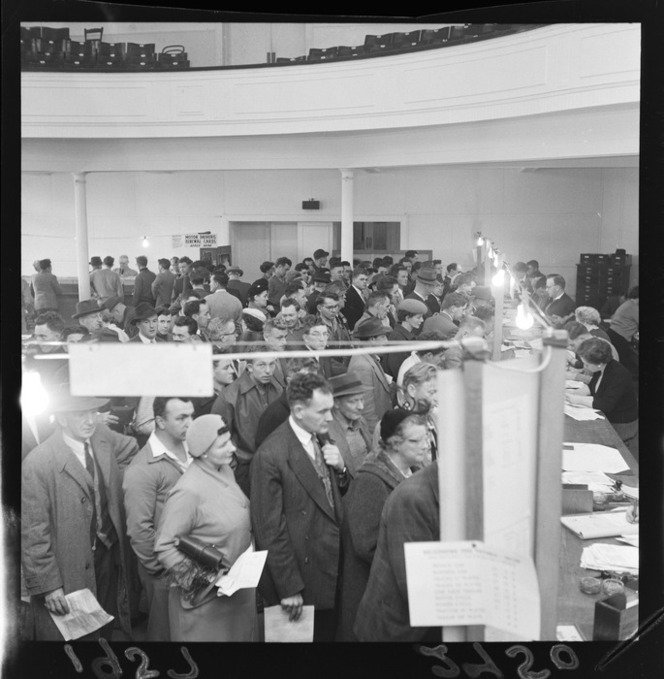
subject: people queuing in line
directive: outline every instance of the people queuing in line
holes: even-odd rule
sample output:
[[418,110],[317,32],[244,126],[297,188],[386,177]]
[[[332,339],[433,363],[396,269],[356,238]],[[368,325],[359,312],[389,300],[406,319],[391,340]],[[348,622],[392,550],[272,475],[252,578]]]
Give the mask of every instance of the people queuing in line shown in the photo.
[[[26,370],[37,370],[52,397],[49,416],[23,418],[22,574],[30,601],[22,633],[27,639],[60,639],[50,614],[62,615],[69,609],[64,595],[88,587],[115,621],[85,638],[132,639],[132,622],[144,611],[149,641],[257,641],[258,611],[279,604],[293,621],[299,619],[304,605],[314,605],[314,641],[434,640],[436,631],[409,626],[403,554],[403,541],[438,539],[437,371],[462,368],[467,341],[482,342],[492,325],[493,300],[474,272],[460,272],[456,263],[422,262],[413,250],[395,263],[391,256],[349,263],[320,248],[299,264],[284,256],[261,264],[258,279],[243,281],[244,269],[183,258],[160,258],[156,275],[145,256],[136,257],[136,272],[123,254],[116,270],[113,258],[91,257],[92,298],[79,301],[69,323],[57,311],[61,290],[46,258],[33,278],[35,326],[26,350]],[[535,259],[516,268],[516,291],[526,291],[554,326],[567,328],[570,340],[567,378],[584,382],[567,400],[602,410],[625,443],[637,454],[638,408],[632,377],[638,326],[638,287],[617,310],[608,328],[595,308],[574,305],[559,274],[542,275]],[[68,389],[68,360],[35,360],[36,355],[67,350],[72,343],[101,342],[211,344],[213,395],[190,398],[184,378],[182,395],[94,398],[72,396]],[[180,547],[183,535],[215,549],[226,568],[251,546],[269,551],[259,590],[240,590],[231,597],[217,597],[213,568]],[[353,347],[370,350],[356,355],[333,357],[318,352]],[[413,350],[413,342],[440,343],[438,347]],[[289,349],[309,352],[307,357],[286,357]],[[133,294],[125,294],[123,285],[134,281]]]

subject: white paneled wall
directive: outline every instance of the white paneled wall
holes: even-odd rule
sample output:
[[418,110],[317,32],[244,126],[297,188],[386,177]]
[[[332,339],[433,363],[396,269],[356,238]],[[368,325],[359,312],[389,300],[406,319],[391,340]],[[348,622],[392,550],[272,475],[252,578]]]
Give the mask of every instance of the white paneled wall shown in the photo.
[[[493,239],[511,262],[539,259],[542,271],[562,273],[574,291],[578,256],[582,252],[612,252],[619,247],[636,256],[638,249],[638,168],[606,169],[542,169],[529,172],[511,168],[462,169],[440,167],[367,172],[355,171],[355,220],[402,221],[402,248],[432,249],[435,257],[471,266],[471,236],[477,229]],[[148,255],[155,269],[157,257],[187,254],[197,256],[198,249],[172,249],[171,235],[210,230],[221,237],[228,221],[327,222],[340,220],[340,172],[322,171],[235,171],[156,173],[92,173],[86,178],[91,255]],[[29,274],[33,259],[51,257],[55,273],[63,276],[75,276],[73,181],[70,175],[24,175],[22,186],[22,273]],[[321,211],[302,211],[301,201],[311,198],[321,201]],[[144,234],[152,243],[147,251],[140,246]],[[633,266],[632,284],[638,282],[638,273]]]

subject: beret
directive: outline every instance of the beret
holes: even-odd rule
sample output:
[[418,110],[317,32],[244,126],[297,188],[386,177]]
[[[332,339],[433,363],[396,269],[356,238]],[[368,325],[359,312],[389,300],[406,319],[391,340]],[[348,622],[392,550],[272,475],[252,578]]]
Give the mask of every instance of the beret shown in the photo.
[[405,312],[411,314],[427,314],[428,308],[424,303],[414,299],[405,299],[398,305],[397,309]]

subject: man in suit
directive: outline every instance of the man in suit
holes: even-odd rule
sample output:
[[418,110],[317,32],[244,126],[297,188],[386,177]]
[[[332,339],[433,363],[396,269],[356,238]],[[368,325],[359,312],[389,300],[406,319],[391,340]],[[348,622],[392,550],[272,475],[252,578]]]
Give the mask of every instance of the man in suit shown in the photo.
[[464,315],[468,302],[467,297],[461,293],[454,292],[446,295],[442,303],[440,313],[426,319],[422,328],[422,332],[427,333],[433,332],[437,333],[446,339],[453,337],[458,331],[458,324]]
[[[377,355],[362,354],[352,356],[348,365],[348,374],[358,379],[363,385],[364,404],[363,415],[372,433],[386,410],[392,407],[393,395],[392,378],[387,376]],[[360,341],[362,346],[381,346],[387,344],[387,335],[392,331],[376,318],[371,318],[357,326],[355,335]]]
[[113,269],[114,272],[119,274],[122,280],[134,278],[138,273],[138,271],[134,270],[129,267],[129,257],[126,255],[121,255],[119,258],[119,267]]
[[152,344],[163,341],[157,336],[158,322],[158,315],[154,307],[146,303],[140,303],[135,309],[134,317],[130,321],[137,327],[138,331],[129,341],[137,343]]
[[148,269],[147,264],[147,258],[144,256],[137,256],[136,261],[139,271],[134,281],[134,288],[132,302],[133,306],[137,306],[142,302],[154,307],[155,301],[152,291],[152,284],[156,277],[156,274]]
[[23,573],[34,616],[36,640],[62,641],[62,636],[48,613],[63,615],[70,611],[65,596],[86,587],[93,593],[104,610],[115,617],[114,621],[83,639],[109,638],[114,625],[118,625],[127,640],[131,639],[127,576],[129,569],[122,490],[122,470],[139,450],[135,439],[118,434],[98,422],[98,409],[108,402],[101,399],[71,396],[64,387],[51,402],[58,428],[51,436],[27,455],[22,466],[21,556]]
[[366,306],[366,310],[358,320],[356,326],[357,327],[363,322],[371,318],[376,318],[391,331],[393,327],[389,318],[390,304],[390,298],[388,294],[384,292],[373,292],[368,295]]
[[207,303],[207,298],[203,299],[192,299],[186,302],[183,307],[183,315],[191,318],[196,321],[198,327],[197,334],[201,341],[209,341],[206,332],[208,324],[211,318],[210,314],[210,310]]
[[415,287],[413,291],[404,298],[407,299],[414,299],[425,303],[428,309],[425,315],[425,319],[439,312],[440,310],[440,304],[434,294],[434,290],[437,285],[437,275],[435,269],[422,267],[417,272],[415,279]]
[[302,326],[302,342],[305,348],[310,350],[313,354],[317,362],[321,374],[328,378],[346,372],[346,366],[341,359],[337,360],[328,355],[324,356],[317,355],[316,352],[326,349],[329,337],[329,330],[327,325],[318,317],[310,315],[304,318]]
[[127,521],[127,532],[133,549],[138,559],[138,572],[147,597],[148,611],[147,641],[170,641],[168,609],[169,582],[154,553],[154,544],[156,531],[167,495],[191,462],[186,442],[186,433],[192,421],[194,406],[188,398],[158,397],[153,400],[153,408],[155,428],[145,445],[133,459],[125,472],[123,482],[124,499]]
[[359,641],[377,641],[432,642],[441,641],[441,627],[426,628],[410,627],[404,551],[404,544],[410,542],[439,541],[440,534],[438,475],[437,462],[435,461],[399,484],[388,497],[381,516],[378,539],[368,583],[358,609],[353,630]]
[[280,301],[285,292],[288,282],[287,275],[292,265],[292,261],[286,257],[279,257],[276,261],[274,275],[268,280],[268,301],[275,309],[279,307]]
[[217,272],[212,275],[210,283],[211,294],[207,295],[204,299],[208,306],[211,318],[231,318],[237,322],[241,319],[243,305],[239,298],[231,294],[228,290],[228,286],[230,282],[229,277],[226,273]]
[[353,271],[352,282],[346,293],[346,300],[342,312],[346,318],[350,329],[353,330],[355,325],[366,309],[366,299],[368,282],[369,278],[367,270],[362,267],[358,267]]
[[170,306],[173,293],[173,289],[176,278],[176,274],[170,270],[171,264],[170,260],[166,258],[162,258],[158,260],[159,272],[152,283],[151,288],[152,293],[156,301],[156,306]]
[[565,278],[558,274],[549,274],[546,278],[546,291],[549,297],[549,301],[544,310],[546,315],[554,326],[562,328],[566,322],[574,318],[574,313],[576,305],[573,299],[565,293]]
[[246,306],[248,290],[252,286],[248,283],[241,280],[242,276],[244,275],[244,271],[238,266],[231,266],[225,271],[229,278],[229,281],[227,285],[227,289],[237,291],[239,296],[240,301],[243,307]]
[[251,469],[252,486],[251,501],[252,525],[258,549],[269,551],[259,589],[268,606],[280,604],[292,620],[297,620],[301,615],[303,605],[314,605],[314,641],[333,641],[337,622],[338,579],[340,568],[340,525],[342,516],[341,499],[350,482],[350,476],[337,446],[329,442],[327,437],[334,401],[329,384],[319,374],[294,375],[287,388],[287,396],[291,411],[289,418],[267,438],[256,452]]

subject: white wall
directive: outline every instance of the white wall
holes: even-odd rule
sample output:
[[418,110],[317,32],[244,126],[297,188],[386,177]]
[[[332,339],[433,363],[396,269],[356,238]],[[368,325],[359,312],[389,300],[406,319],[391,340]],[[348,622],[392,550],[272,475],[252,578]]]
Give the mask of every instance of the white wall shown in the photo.
[[[580,253],[612,252],[621,247],[634,256],[638,254],[638,168],[580,168],[527,170],[490,168],[466,169],[443,167],[355,173],[355,218],[359,221],[402,221],[402,248],[432,249],[435,257],[471,266],[471,236],[478,229],[493,240],[511,262],[539,259],[542,271],[564,274],[571,292],[575,289],[576,269]],[[322,171],[273,171],[162,173],[91,173],[87,179],[87,195],[90,255],[147,255],[155,269],[157,257],[187,254],[197,256],[198,249],[172,249],[171,235],[208,230],[218,234],[220,245],[227,244],[229,221],[327,222],[340,220],[340,172]],[[32,273],[31,261],[50,256],[56,275],[75,276],[74,199],[72,175],[24,175],[22,187],[22,274]],[[301,202],[312,197],[322,202],[320,212],[302,211]],[[638,257],[633,258],[632,284],[638,283]],[[140,246],[144,235],[149,236],[151,245],[147,251]]]

